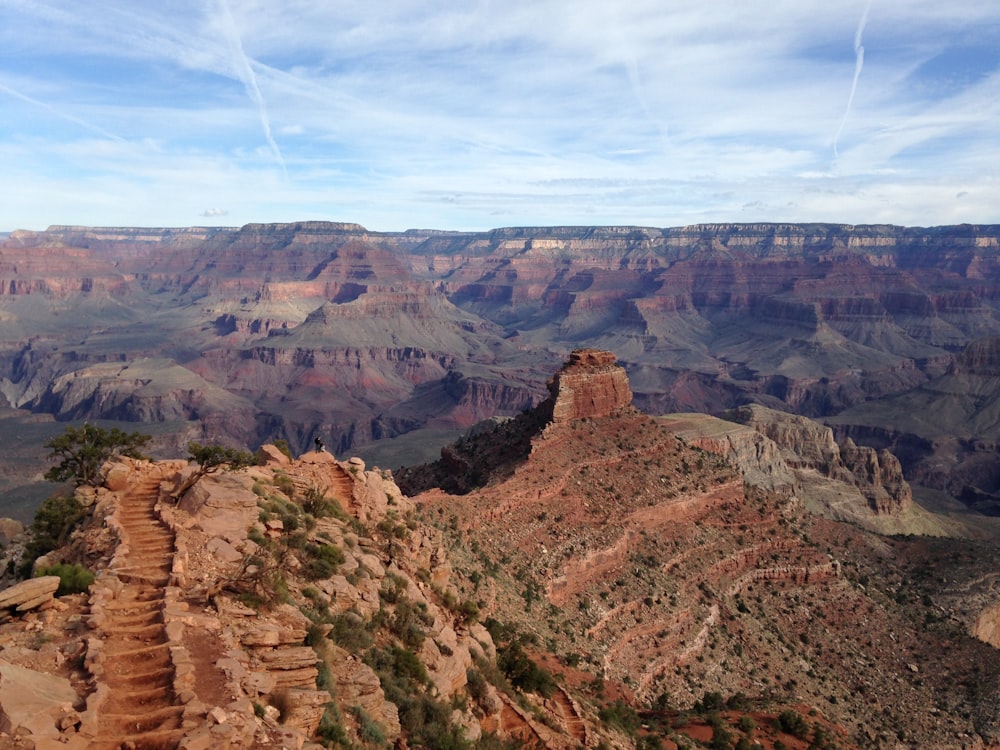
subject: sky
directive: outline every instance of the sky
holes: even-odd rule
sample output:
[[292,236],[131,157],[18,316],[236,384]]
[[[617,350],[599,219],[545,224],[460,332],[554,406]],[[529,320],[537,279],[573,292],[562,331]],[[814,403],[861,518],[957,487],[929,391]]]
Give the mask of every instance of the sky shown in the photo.
[[825,222],[922,226],[1000,221],[1000,3],[983,0],[460,0],[0,0],[0,232],[69,223],[96,226],[239,226],[250,222],[347,221],[381,232],[420,228],[479,230],[505,226],[630,225],[665,227],[718,222]]

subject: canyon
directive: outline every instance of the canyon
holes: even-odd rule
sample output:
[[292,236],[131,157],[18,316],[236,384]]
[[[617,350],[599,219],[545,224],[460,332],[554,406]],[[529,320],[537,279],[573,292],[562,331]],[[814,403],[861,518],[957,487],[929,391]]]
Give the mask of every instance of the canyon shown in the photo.
[[304,222],[231,228],[105,228],[54,226],[42,232],[13,231],[0,245],[0,391],[6,403],[0,428],[26,447],[6,460],[0,479],[12,510],[38,500],[29,477],[39,445],[66,420],[135,421],[154,434],[160,449],[180,455],[190,438],[250,447],[279,439],[301,452],[319,435],[335,452],[350,452],[392,467],[435,459],[438,448],[484,418],[515,415],[545,398],[545,381],[573,349],[590,346],[614,352],[627,371],[638,408],[647,413],[696,412],[716,414],[750,403],[822,421],[855,445],[891,450],[919,494],[955,499],[978,514],[996,515],[1000,483],[994,397],[1000,336],[998,269],[1000,227],[968,225],[926,228],[813,224],[718,224],[675,228],[617,227],[504,228],[481,233],[422,230],[379,233],[351,223]]

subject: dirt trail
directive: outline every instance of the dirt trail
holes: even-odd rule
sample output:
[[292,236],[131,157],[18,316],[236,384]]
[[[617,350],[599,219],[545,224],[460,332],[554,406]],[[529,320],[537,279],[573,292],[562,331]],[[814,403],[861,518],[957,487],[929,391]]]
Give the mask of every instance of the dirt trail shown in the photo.
[[586,726],[569,696],[562,687],[557,687],[553,699],[557,712],[562,718],[567,732],[571,738],[581,746],[586,746],[587,735]]
[[127,553],[123,562],[116,570],[119,580],[125,585],[118,595],[105,606],[106,620],[101,630],[104,640],[101,660],[104,666],[101,682],[107,689],[107,695],[98,707],[97,735],[90,747],[97,749],[129,747],[154,750],[176,747],[180,739],[183,707],[176,704],[173,688],[174,673],[164,623],[164,588],[169,582],[174,550],[174,536],[154,510],[160,479],[154,474],[124,496],[119,511]]
[[331,466],[331,470],[333,489],[333,495],[340,503],[345,510],[351,510],[354,504],[353,496],[354,482],[353,478],[338,464]]

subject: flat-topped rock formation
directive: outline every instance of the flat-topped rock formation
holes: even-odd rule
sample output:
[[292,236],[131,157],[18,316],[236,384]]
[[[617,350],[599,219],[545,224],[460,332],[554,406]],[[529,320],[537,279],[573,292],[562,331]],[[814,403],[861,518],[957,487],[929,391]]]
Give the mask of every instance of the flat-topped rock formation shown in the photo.
[[559,422],[577,419],[604,417],[632,405],[632,395],[625,369],[616,363],[616,356],[610,352],[591,349],[579,349],[572,352],[567,362],[553,377],[548,386],[552,401],[552,422]]

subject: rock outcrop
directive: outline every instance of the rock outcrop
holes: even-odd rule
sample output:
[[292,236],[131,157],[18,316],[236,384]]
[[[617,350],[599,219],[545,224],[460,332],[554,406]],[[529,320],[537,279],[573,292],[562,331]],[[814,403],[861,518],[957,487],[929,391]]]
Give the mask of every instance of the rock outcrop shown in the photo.
[[[419,692],[432,685],[442,701],[463,693],[473,660],[494,653],[488,632],[457,612],[450,562],[438,531],[415,526],[414,507],[385,472],[368,470],[360,458],[342,462],[323,450],[292,459],[271,445],[259,450],[262,465],[241,472],[205,476],[175,504],[171,495],[192,469],[179,460],[155,463],[122,458],[105,466],[106,485],[90,492],[92,522],[63,555],[86,559],[99,570],[83,612],[53,600],[59,577],[34,578],[0,592],[0,606],[14,614],[0,634],[0,676],[12,687],[21,673],[35,682],[58,678],[72,696],[38,718],[27,715],[14,700],[0,707],[0,732],[18,736],[27,732],[75,748],[117,748],[122,745],[193,748],[213,747],[302,746],[324,723],[357,738],[368,721],[390,742],[403,735],[399,711],[380,685],[389,666],[368,663],[368,651],[384,622],[383,645],[397,638],[420,655],[422,678],[410,687]],[[18,642],[43,632],[61,656],[49,664]],[[22,618],[41,606],[47,619],[26,627]],[[460,723],[479,728],[471,711]]]
[[22,612],[37,608],[53,600],[60,581],[59,576],[42,576],[23,581],[0,592],[0,610],[7,609]]
[[877,514],[887,515],[905,512],[912,505],[912,491],[905,479],[898,459],[887,450],[880,451],[857,445],[849,438],[839,445],[835,441],[832,429],[802,417],[772,410],[756,405],[747,405],[730,412],[729,417],[760,432],[783,449],[786,463],[793,468],[814,470],[826,477],[854,485],[867,499],[870,509]]
[[593,349],[579,349],[572,352],[562,367],[548,382],[549,397],[534,408],[523,412],[515,418],[485,420],[471,428],[457,441],[442,448],[440,458],[434,463],[404,467],[396,473],[396,479],[407,494],[413,495],[432,487],[440,487],[450,492],[463,494],[497,479],[497,472],[505,474],[530,454],[532,437],[547,425],[590,419],[598,419],[631,410],[632,395],[626,371],[616,361],[614,353]]
[[632,395],[625,369],[616,364],[616,356],[610,352],[591,349],[577,349],[571,353],[567,362],[554,376],[548,385],[552,401],[552,422],[560,422],[578,419],[605,417],[631,405]]

